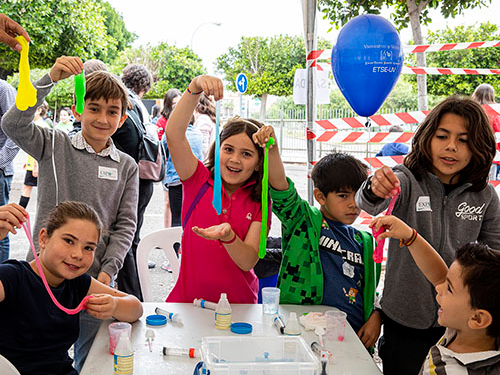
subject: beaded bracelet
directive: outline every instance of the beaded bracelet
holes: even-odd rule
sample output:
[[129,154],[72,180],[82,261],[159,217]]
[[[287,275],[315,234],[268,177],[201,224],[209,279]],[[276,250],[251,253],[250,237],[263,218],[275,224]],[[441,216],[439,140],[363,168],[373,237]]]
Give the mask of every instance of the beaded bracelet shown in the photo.
[[236,239],[237,236],[235,232],[234,235],[234,236],[231,240],[227,241],[219,240],[222,244],[229,244],[233,243]]
[[412,229],[412,234],[410,238],[406,241],[402,239],[400,239],[400,247],[403,247],[403,245],[408,247],[412,245],[415,241],[417,237],[418,234],[416,230],[414,229]]
[[196,93],[192,92],[189,88],[189,86],[188,84],[186,89],[189,94],[194,95],[198,95],[202,93],[203,91],[198,92]]

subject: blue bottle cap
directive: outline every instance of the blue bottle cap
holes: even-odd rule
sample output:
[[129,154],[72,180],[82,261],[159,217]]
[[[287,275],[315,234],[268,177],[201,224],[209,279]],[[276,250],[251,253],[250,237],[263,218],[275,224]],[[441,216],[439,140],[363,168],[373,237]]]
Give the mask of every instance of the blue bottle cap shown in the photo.
[[146,317],[146,324],[152,326],[161,326],[165,325],[167,321],[167,317],[163,315],[150,315]]
[[252,332],[252,325],[248,323],[244,322],[235,322],[237,323],[232,323],[230,327],[231,331],[232,332],[238,334],[248,334]]

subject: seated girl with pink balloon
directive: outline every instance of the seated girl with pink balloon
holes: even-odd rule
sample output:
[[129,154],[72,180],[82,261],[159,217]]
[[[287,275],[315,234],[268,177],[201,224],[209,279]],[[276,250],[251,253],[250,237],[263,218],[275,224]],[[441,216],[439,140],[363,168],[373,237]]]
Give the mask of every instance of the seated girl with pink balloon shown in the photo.
[[[189,146],[185,133],[199,99],[200,94],[213,95],[215,100],[223,99],[223,85],[220,79],[209,76],[198,76],[193,79],[177,104],[167,123],[166,133],[167,143],[174,166],[183,184],[182,221],[184,231],[181,244],[182,259],[179,277],[175,286],[167,298],[167,302],[191,302],[196,298],[203,298],[210,301],[218,301],[221,293],[226,293],[230,303],[257,303],[258,281],[253,269],[258,260],[258,256],[262,216],[261,193],[263,150],[252,142],[252,135],[258,131],[262,124],[252,119],[233,118],[227,121],[220,135],[220,148],[216,149],[217,140],[212,145],[205,165],[195,157]],[[219,200],[220,216],[216,210],[216,198],[219,193]],[[215,163],[220,157],[220,165]]]
[[[39,257],[29,263],[12,259],[0,264],[0,318],[2,322],[17,322],[13,324],[0,324],[0,354],[7,358],[22,374],[78,374],[72,365],[73,360],[68,356],[68,350],[78,338],[80,329],[79,322],[79,308],[82,304],[89,314],[98,319],[108,319],[112,317],[124,322],[134,322],[143,314],[142,305],[135,296],[125,294],[100,282],[86,274],[93,262],[94,254],[104,227],[95,210],[85,203],[70,201],[66,201],[56,206],[48,215],[38,237]],[[9,231],[13,233],[25,223],[28,214],[20,205],[11,204],[0,207],[0,237],[4,237]]]
[[[391,197],[400,194],[395,203],[393,215],[404,221],[430,243],[449,266],[455,257],[455,250],[469,242],[480,241],[495,249],[500,249],[500,204],[498,195],[492,185],[488,184],[489,171],[496,149],[495,139],[487,115],[479,104],[472,99],[452,96],[437,105],[420,125],[412,140],[412,148],[402,164],[392,169],[386,166],[379,169],[365,181],[356,194],[356,204],[371,215],[377,215],[387,208]],[[444,328],[440,327],[437,321],[438,306],[435,300],[435,289],[419,270],[408,251],[401,250],[399,241],[390,239],[384,288],[381,304],[384,330],[379,353],[384,362],[384,374],[417,374],[429,350],[444,335]],[[412,243],[411,239],[401,245],[405,248]]]

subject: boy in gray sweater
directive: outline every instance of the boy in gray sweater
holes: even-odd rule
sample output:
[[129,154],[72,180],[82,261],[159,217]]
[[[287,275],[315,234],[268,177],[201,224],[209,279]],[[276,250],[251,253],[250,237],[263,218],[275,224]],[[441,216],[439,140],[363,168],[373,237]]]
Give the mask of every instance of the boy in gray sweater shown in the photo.
[[[37,105],[21,112],[14,105],[2,118],[2,127],[5,133],[23,150],[34,157],[39,162],[39,174],[37,212],[33,233],[34,243],[38,243],[38,234],[49,211],[60,202],[72,200],[85,202],[93,207],[98,213],[108,234],[103,236],[96,250],[93,264],[87,273],[108,286],[121,267],[123,259],[132,242],[136,225],[136,211],[138,196],[138,166],[131,157],[116,149],[110,137],[125,122],[128,103],[128,91],[114,75],[103,71],[92,73],[86,77],[86,90],[84,108],[81,115],[77,113],[73,104],[73,112],[77,120],[82,122],[82,130],[70,138],[67,134],[61,131],[38,127],[33,124],[33,119],[36,109],[44,100],[56,82],[81,72],[83,68],[82,61],[77,57],[62,57],[57,59],[49,74],[41,78],[35,85],[37,89]],[[80,317],[80,336],[75,345],[75,367],[80,370],[97,331],[100,321],[83,312]],[[28,259],[33,257],[30,251]]]

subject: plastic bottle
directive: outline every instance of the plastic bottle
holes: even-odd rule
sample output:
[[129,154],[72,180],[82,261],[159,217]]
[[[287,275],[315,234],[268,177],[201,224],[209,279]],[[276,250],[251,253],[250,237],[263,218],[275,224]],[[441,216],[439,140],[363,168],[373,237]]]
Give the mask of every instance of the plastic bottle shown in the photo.
[[295,336],[301,335],[301,332],[298,320],[295,312],[290,312],[288,320],[284,330],[284,334],[286,335]]
[[183,326],[183,323],[180,315],[176,313],[175,314],[171,312],[167,311],[157,307],[155,310],[156,315],[157,314],[166,316],[170,321],[180,326]]
[[214,310],[215,311],[217,307],[217,304],[213,302],[207,301],[203,299],[194,299],[193,304],[194,305],[202,308]]
[[221,296],[216,308],[215,313],[215,324],[217,329],[229,329],[231,324],[232,315],[232,311],[231,307],[227,298],[227,293],[221,293]]
[[193,348],[185,348],[167,347],[163,347],[163,355],[166,356],[179,356],[193,358],[199,358],[201,357],[199,349]]
[[131,343],[127,332],[123,332],[120,336],[114,352],[114,373],[122,375],[129,374],[133,374],[134,360],[134,354]]

